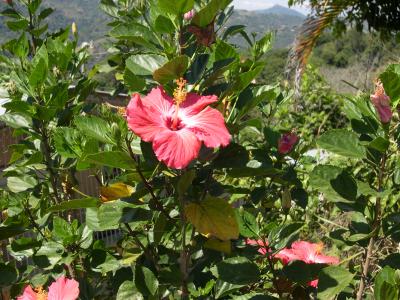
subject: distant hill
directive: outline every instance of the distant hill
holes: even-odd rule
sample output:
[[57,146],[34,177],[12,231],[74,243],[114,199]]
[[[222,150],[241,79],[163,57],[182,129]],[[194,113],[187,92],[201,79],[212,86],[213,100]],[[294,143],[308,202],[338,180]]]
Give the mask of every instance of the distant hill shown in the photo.
[[[269,31],[275,32],[276,37],[274,45],[275,48],[286,48],[294,41],[297,30],[304,20],[305,16],[299,13],[299,15],[280,13],[269,13],[268,10],[261,11],[257,11],[235,10],[231,18],[228,22],[228,26],[235,24],[242,24],[247,26],[246,30],[249,34],[253,32],[259,37]],[[232,39],[232,42],[236,43],[240,46],[244,46],[246,41],[241,37],[238,36]],[[284,11],[293,11],[297,14],[294,10],[283,7]]]
[[270,14],[285,15],[296,16],[304,19],[305,17],[303,14],[293,9],[288,8],[280,5],[275,5],[267,9],[259,10],[256,11],[257,13]]
[[[73,22],[77,22],[81,42],[93,40],[97,45],[96,41],[103,38],[108,30],[107,24],[109,19],[99,8],[99,0],[43,0],[43,6],[50,6],[56,10],[49,18],[50,29],[54,30],[68,26]],[[278,48],[286,47],[292,43],[294,39],[296,28],[302,23],[304,16],[296,11],[282,6],[275,6],[266,10],[254,11],[236,10],[227,26],[234,24],[242,24],[248,26],[247,33],[256,32],[259,37],[267,31],[276,31],[276,36],[275,47]],[[0,42],[9,37],[10,33],[3,24],[4,18],[0,17]],[[234,38],[233,41],[242,47],[245,43],[241,38]],[[0,1],[0,10],[6,7],[3,1]]]

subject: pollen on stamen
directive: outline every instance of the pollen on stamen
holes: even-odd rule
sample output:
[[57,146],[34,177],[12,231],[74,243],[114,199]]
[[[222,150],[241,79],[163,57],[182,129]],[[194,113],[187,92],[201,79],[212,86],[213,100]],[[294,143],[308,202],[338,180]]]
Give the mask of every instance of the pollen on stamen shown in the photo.
[[376,79],[375,82],[375,95],[384,95],[385,93],[385,91],[382,83],[380,79]]
[[44,287],[38,286],[40,287],[35,288],[35,292],[37,293],[36,295],[36,299],[39,300],[46,300],[48,299],[48,295],[46,291],[42,288]]
[[175,89],[173,94],[176,104],[179,105],[185,101],[187,96],[186,85],[187,81],[182,78],[176,80],[177,88]]

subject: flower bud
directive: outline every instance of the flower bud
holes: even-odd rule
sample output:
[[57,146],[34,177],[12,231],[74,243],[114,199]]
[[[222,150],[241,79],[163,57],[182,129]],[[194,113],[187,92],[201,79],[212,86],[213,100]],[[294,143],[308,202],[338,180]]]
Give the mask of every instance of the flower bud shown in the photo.
[[77,33],[77,26],[75,22],[73,22],[71,26],[72,32],[75,36]]
[[282,193],[282,197],[281,202],[282,209],[287,210],[289,210],[291,207],[291,201],[292,201],[290,189],[287,187],[286,186]]
[[390,103],[390,98],[385,92],[383,85],[379,79],[375,83],[375,92],[374,94],[370,96],[371,101],[375,108],[378,114],[380,121],[385,124],[390,122],[392,118],[392,113]]
[[184,14],[184,18],[186,21],[190,21],[194,16],[195,14],[195,10],[193,9],[189,11]]
[[282,135],[278,142],[278,152],[281,154],[285,154],[290,153],[293,149],[294,145],[298,142],[299,138],[298,137],[294,132],[289,132],[291,133],[286,133]]

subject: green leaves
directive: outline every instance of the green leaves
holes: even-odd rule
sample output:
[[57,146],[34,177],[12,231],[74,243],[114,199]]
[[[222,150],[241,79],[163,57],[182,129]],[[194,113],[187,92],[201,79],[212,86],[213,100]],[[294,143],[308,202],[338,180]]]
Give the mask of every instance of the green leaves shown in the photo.
[[317,298],[320,300],[327,300],[332,299],[347,287],[351,282],[354,276],[354,275],[345,269],[341,267],[337,266],[330,266],[322,269],[318,276],[319,280],[318,285],[318,291]]
[[239,235],[239,227],[235,216],[235,212],[231,205],[222,199],[209,196],[207,196],[205,200],[200,202],[194,202],[185,206],[185,215],[189,222],[193,224],[199,233],[206,235],[210,234],[222,240],[237,239]]
[[211,23],[219,11],[224,9],[233,1],[231,0],[211,0],[207,5],[198,12],[195,15],[192,20],[192,23],[200,27],[204,27]]
[[164,56],[153,54],[142,54],[140,55],[133,55],[129,57],[126,61],[126,68],[130,70],[132,74],[145,76],[147,75],[151,75],[165,63],[167,62]]
[[260,272],[257,265],[244,257],[233,257],[224,260],[216,265],[217,274],[219,279],[226,282],[239,285],[245,285],[257,282],[259,280]]
[[94,116],[77,116],[75,119],[75,124],[77,128],[85,135],[93,138],[101,142],[106,143],[114,144],[115,143],[112,138],[112,133],[110,125],[106,121],[101,118]]
[[157,291],[159,283],[156,277],[153,272],[149,269],[143,266],[138,266],[135,270],[135,282],[136,286],[141,293],[146,296],[155,295]]
[[328,200],[335,202],[353,202],[356,198],[358,193],[358,189],[357,184],[353,177],[349,174],[338,167],[329,165],[317,165],[312,171],[310,175],[310,185],[314,188],[323,193]]
[[366,157],[366,151],[364,147],[360,143],[356,134],[350,131],[343,129],[335,129],[327,132],[322,135],[317,141],[318,146],[333,153],[351,158],[361,159]]
[[48,68],[48,55],[46,47],[43,45],[38,51],[34,58],[32,62],[32,69],[31,73],[29,77],[29,82],[31,86],[31,87],[35,88],[39,85],[43,83],[47,76]]
[[194,4],[194,0],[176,0],[172,1],[166,0],[158,0],[158,6],[160,10],[174,15],[178,15],[178,16],[189,11],[193,8]]
[[400,277],[399,270],[395,270],[387,266],[381,270],[375,278],[374,295],[376,300],[398,299],[399,295],[400,281]]
[[78,209],[95,207],[99,206],[100,202],[99,199],[95,198],[82,198],[84,199],[79,199],[67,201],[61,203],[57,205],[52,206],[46,211],[51,212],[58,212],[68,210]]
[[95,154],[91,154],[85,157],[85,162],[93,163],[97,165],[103,166],[107,166],[117,168],[129,170],[136,170],[136,164],[134,160],[130,156],[124,152],[118,151],[110,151],[108,152],[100,152]]
[[17,280],[18,274],[18,273],[15,267],[10,264],[8,264],[0,263],[0,287],[4,287],[9,286]]
[[379,77],[383,84],[386,93],[391,99],[391,100],[395,107],[400,99],[400,64],[390,64],[386,69]]
[[8,177],[7,180],[7,186],[10,190],[11,191],[15,193],[26,191],[26,190],[34,188],[37,184],[38,183],[35,177],[34,177],[27,175],[21,175],[23,176],[13,177]]
[[182,77],[183,75],[186,71],[188,67],[189,61],[189,57],[185,55],[181,55],[174,58],[170,61],[165,64],[160,68],[156,70],[153,74],[153,78],[157,81],[162,84],[164,84],[172,80]]

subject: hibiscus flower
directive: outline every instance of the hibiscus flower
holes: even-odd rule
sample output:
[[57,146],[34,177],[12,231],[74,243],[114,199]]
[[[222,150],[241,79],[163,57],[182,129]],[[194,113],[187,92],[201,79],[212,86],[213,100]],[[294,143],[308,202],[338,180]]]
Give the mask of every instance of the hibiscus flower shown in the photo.
[[299,139],[297,135],[293,132],[289,132],[282,135],[280,139],[278,141],[278,152],[281,154],[286,154],[292,151],[294,146],[298,141]]
[[255,246],[259,246],[258,252],[263,255],[265,255],[267,253],[268,241],[264,241],[260,239],[259,240],[247,239],[246,242],[246,244]]
[[207,96],[203,96],[193,93],[187,93],[185,89],[186,81],[182,80],[177,81],[178,87],[174,92],[174,98],[170,97],[161,86],[153,89],[147,96],[142,99],[139,94],[134,94],[127,108],[127,120],[129,128],[145,142],[151,142],[155,154],[159,160],[164,162],[169,167],[176,169],[182,169],[188,166],[190,162],[198,156],[202,142],[206,147],[215,148],[228,145],[230,141],[231,137],[225,125],[224,119],[221,113],[217,110],[208,106],[210,104],[219,100],[215,95]]
[[383,123],[389,123],[392,117],[392,112],[390,104],[390,98],[385,92],[383,85],[379,79],[375,83],[376,87],[375,89],[375,93],[370,97],[371,101],[375,108],[379,116],[380,121]]
[[[339,259],[337,257],[327,256],[322,254],[323,247],[323,243],[311,243],[304,241],[299,241],[292,243],[291,248],[286,248],[278,252],[274,257],[279,260],[285,265],[292,261],[299,260],[304,262],[307,264],[328,264],[330,265],[339,263]],[[313,287],[317,287],[318,283],[318,279],[315,279],[307,284]]]
[[44,291],[41,287],[34,289],[29,285],[25,288],[23,294],[16,299],[19,300],[74,300],[78,299],[79,295],[79,283],[73,279],[68,279],[64,276],[62,276],[50,285],[48,292]]

